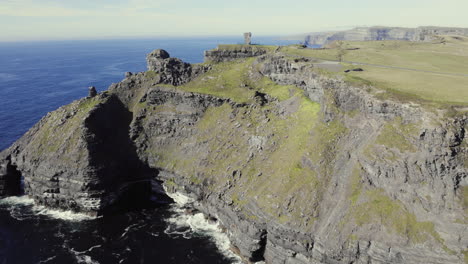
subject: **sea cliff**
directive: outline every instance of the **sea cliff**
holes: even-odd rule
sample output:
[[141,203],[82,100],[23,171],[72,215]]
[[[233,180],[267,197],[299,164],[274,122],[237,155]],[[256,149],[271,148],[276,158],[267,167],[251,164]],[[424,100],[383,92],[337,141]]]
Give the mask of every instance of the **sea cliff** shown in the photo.
[[323,45],[328,44],[334,41],[342,40],[355,41],[369,41],[392,40],[419,41],[431,41],[437,38],[438,35],[455,35],[468,36],[468,28],[442,27],[438,27],[428,26],[415,28],[389,27],[375,26],[373,27],[359,27],[348,30],[327,32],[321,32],[306,34],[303,38],[306,43],[312,45]]
[[193,65],[171,57],[165,51],[157,50],[147,55],[148,71],[126,75],[125,79],[98,95],[81,99],[48,114],[9,148],[0,153],[0,196],[20,194],[20,178],[24,179],[24,191],[38,203],[53,207],[99,214],[111,209],[121,200],[134,201],[145,199],[162,184],[170,192],[182,192],[196,200],[195,206],[207,215],[216,219],[225,227],[235,251],[247,262],[286,263],[462,263],[466,261],[468,240],[467,227],[468,180],[467,175],[468,146],[466,136],[467,115],[452,113],[445,109],[432,109],[417,103],[379,97],[373,86],[329,76],[307,59],[282,53],[281,49],[273,47],[233,45],[206,52],[206,63]]

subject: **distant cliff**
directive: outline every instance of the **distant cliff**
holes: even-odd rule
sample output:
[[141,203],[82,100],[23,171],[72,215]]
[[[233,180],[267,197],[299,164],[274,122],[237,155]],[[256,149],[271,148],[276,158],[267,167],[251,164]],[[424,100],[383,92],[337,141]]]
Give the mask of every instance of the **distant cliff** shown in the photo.
[[362,41],[381,40],[396,40],[419,41],[428,41],[433,40],[435,35],[461,35],[468,36],[468,28],[435,27],[401,28],[403,27],[359,27],[349,30],[330,32],[320,32],[307,34],[304,38],[304,40],[307,44],[314,45],[323,45],[338,40]]
[[468,157],[467,116],[450,115],[443,109],[428,109],[417,104],[379,98],[367,87],[331,77],[314,67],[308,59],[293,57],[271,47],[235,45],[207,52],[206,63],[192,65],[171,57],[167,52],[158,49],[147,56],[148,71],[135,74],[128,73],[125,79],[96,96],[81,99],[48,114],[20,139],[0,154],[0,196],[19,194],[20,177],[24,178],[24,191],[37,202],[48,206],[100,214],[123,200],[135,203],[163,184],[169,192],[182,192],[196,199],[195,207],[222,223],[231,240],[233,249],[247,262],[263,261],[274,264],[297,263],[464,263],[467,255]]

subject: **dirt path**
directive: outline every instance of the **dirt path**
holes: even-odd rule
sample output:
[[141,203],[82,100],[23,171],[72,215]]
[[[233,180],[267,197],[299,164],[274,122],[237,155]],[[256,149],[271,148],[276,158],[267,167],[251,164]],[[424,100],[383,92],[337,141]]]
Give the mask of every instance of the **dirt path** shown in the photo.
[[[400,67],[383,65],[375,64],[365,63],[350,61],[342,61],[342,62],[351,64],[356,65],[370,66],[384,68],[395,69],[411,71],[428,73],[442,75],[459,76],[468,77],[468,74],[455,73],[439,72],[434,71],[422,70],[410,68]],[[339,61],[334,61],[337,62]]]
[[[410,71],[428,73],[441,75],[456,76],[468,77],[468,74],[458,73],[440,72],[410,68],[393,66],[383,65],[379,64],[365,63],[354,61],[349,61],[327,60],[315,57],[303,56],[294,55],[292,56],[303,57],[315,60],[321,60],[322,62],[316,64],[321,65],[328,65],[328,66],[335,65],[340,65],[341,61],[343,63],[347,63],[355,65],[369,66],[382,68],[395,69]],[[336,71],[336,66],[332,71]],[[291,56],[291,53],[287,55]],[[327,68],[328,67],[326,66],[323,68]]]

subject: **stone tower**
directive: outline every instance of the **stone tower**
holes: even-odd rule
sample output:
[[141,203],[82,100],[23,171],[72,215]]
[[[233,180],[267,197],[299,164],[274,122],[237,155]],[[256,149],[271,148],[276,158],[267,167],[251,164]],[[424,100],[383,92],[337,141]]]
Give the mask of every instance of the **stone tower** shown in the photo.
[[244,33],[244,40],[246,45],[251,45],[251,39],[252,33],[250,32],[246,32],[248,33]]

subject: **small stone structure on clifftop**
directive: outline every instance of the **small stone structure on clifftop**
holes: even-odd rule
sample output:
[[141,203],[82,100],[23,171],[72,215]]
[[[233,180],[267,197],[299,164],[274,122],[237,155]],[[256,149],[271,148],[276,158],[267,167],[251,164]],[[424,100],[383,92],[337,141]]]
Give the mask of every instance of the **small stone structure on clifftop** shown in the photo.
[[95,97],[97,94],[96,88],[93,86],[92,86],[88,88],[89,92],[88,93],[88,97]]
[[248,33],[244,33],[244,40],[246,45],[251,45],[251,39],[252,33],[250,32],[246,32]]

